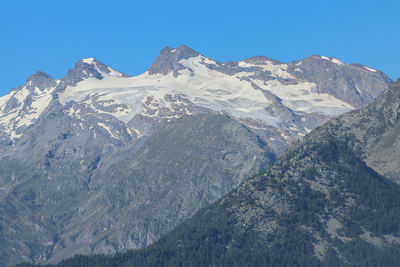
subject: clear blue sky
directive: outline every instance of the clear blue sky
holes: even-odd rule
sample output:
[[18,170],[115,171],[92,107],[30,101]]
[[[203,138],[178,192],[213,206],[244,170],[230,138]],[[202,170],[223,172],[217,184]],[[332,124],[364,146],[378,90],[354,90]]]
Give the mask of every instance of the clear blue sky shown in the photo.
[[176,47],[185,44],[207,56],[220,61],[240,60],[257,55],[263,55],[286,62],[317,54],[336,57],[348,63],[357,62],[383,71],[393,79],[400,78],[400,1],[351,1],[332,0],[304,1],[233,1],[204,0],[200,1],[137,1],[45,0],[1,0],[0,13],[0,95],[4,95],[12,88],[24,84],[28,76],[40,69],[59,79],[81,58],[94,57],[119,70],[134,76],[145,71],[152,63],[161,49],[166,46]]

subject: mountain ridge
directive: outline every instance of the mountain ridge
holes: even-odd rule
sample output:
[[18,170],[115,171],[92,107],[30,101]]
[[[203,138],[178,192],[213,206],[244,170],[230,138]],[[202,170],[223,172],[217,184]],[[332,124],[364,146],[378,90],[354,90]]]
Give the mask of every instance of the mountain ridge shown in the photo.
[[[178,113],[169,107],[170,114],[177,117],[194,112],[187,108],[194,105],[198,107],[220,111],[224,111],[239,118],[250,118],[254,121],[264,120],[263,124],[272,125],[279,125],[289,131],[290,139],[296,139],[307,133],[307,129],[299,129],[293,132],[288,124],[293,124],[293,121],[279,122],[281,114],[274,113],[269,106],[268,102],[272,101],[279,105],[284,105],[292,113],[306,117],[302,120],[308,121],[306,116],[310,116],[309,129],[321,124],[320,120],[311,117],[321,116],[327,119],[331,116],[362,106],[370,102],[385,89],[391,80],[379,71],[372,72],[363,67],[356,69],[371,75],[372,79],[365,84],[350,80],[348,74],[340,72],[334,75],[342,76],[346,79],[332,82],[330,76],[319,78],[311,77],[312,81],[307,81],[309,73],[313,71],[318,64],[328,64],[330,68],[348,68],[353,73],[352,66],[331,62],[330,58],[313,56],[306,59],[286,64],[261,56],[251,58],[241,61],[222,63],[206,58],[187,46],[181,46],[175,49],[167,47],[162,50],[152,66],[148,71],[141,75],[133,77],[114,70],[95,59],[91,58],[78,61],[73,69],[69,70],[63,79],[51,83],[51,89],[41,97],[39,112],[30,115],[28,125],[32,124],[46,107],[43,103],[51,103],[57,100],[63,105],[65,101],[63,96],[74,94],[73,88],[80,87],[78,84],[82,83],[86,86],[101,86],[97,91],[102,95],[106,92],[100,88],[106,86],[117,86],[116,90],[121,91],[118,87],[145,86],[160,86],[173,87],[164,94],[177,94],[180,98],[184,97],[187,112],[183,106]],[[190,92],[180,89],[177,93],[172,83],[191,82],[179,77],[186,76],[195,78],[201,83],[222,75],[227,75],[231,81],[215,85],[216,89],[210,84],[205,83],[203,88],[208,87],[204,92],[190,96]],[[27,99],[32,94],[23,92],[28,85],[26,84],[11,94],[0,98],[0,120],[3,116],[2,125],[6,124],[10,119],[9,109],[1,109],[1,103],[10,101],[9,106],[14,107]],[[121,118],[123,113],[116,111],[108,113],[120,119],[125,120],[132,119],[137,113],[132,111],[137,108],[120,100],[116,101],[113,95],[109,94],[109,98],[101,97],[118,105],[124,114],[131,114],[125,119]],[[157,76],[156,66],[160,65],[162,61],[174,67],[168,67],[162,71],[162,76],[165,81],[157,85],[157,79],[151,76]],[[21,135],[17,128],[24,124],[10,126],[6,132],[11,142]],[[259,111],[251,111],[248,107],[237,105],[238,101],[248,101],[248,105],[256,105]],[[248,88],[249,93],[246,97],[239,91],[231,91],[237,86]],[[338,85],[348,83],[346,90],[338,91]],[[154,100],[162,104],[165,100],[157,96]],[[154,99],[155,92],[144,92]],[[77,100],[68,96],[66,101],[74,100],[81,101],[82,97]],[[133,89],[131,94],[144,93]],[[317,61],[309,66],[310,58]],[[252,94],[263,102],[257,103]],[[137,102],[143,102],[144,98],[133,100]],[[169,72],[172,72],[172,78],[167,78]],[[359,74],[351,74],[359,80]],[[154,107],[152,113],[161,108]],[[166,53],[168,60],[162,59]],[[176,57],[170,61],[169,55]],[[362,94],[358,92],[360,88],[364,90]],[[96,90],[88,91],[96,95]],[[26,107],[35,110],[30,104]],[[92,105],[99,106],[95,101]],[[263,108],[270,109],[267,113]],[[278,102],[273,100],[277,96]],[[101,82],[105,77],[107,81]],[[64,92],[70,88],[69,93]],[[141,114],[147,116],[154,114]],[[34,95],[31,99],[38,98]],[[381,83],[377,88],[377,82]],[[88,82],[93,80],[92,85]],[[220,99],[225,102],[219,103]],[[297,76],[301,78],[292,79]]]

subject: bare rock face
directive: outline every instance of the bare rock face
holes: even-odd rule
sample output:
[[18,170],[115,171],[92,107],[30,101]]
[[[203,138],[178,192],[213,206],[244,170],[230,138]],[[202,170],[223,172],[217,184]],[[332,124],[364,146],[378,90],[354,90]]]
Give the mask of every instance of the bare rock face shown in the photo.
[[192,49],[184,45],[183,45],[175,49],[169,47],[165,47],[160,53],[152,65],[149,69],[149,74],[162,74],[166,75],[172,71],[175,77],[178,75],[178,71],[185,68],[178,61],[198,56],[200,54]]
[[79,82],[85,79],[92,78],[101,80],[108,75],[113,74],[121,77],[122,78],[126,78],[131,76],[116,71],[112,69],[96,59],[91,58],[81,60],[75,64],[74,68],[68,71],[65,77],[61,80],[59,85],[57,89],[60,90],[64,89],[67,86],[75,86]]
[[28,85],[27,86],[27,90],[34,91],[36,87],[38,89],[41,91],[48,89],[55,86],[56,84],[56,82],[54,78],[53,78],[48,74],[42,71],[39,71],[35,74],[30,76],[27,81]]
[[[357,108],[361,108],[370,103],[379,95],[384,91],[380,88],[387,88],[387,84],[391,83],[391,80],[380,71],[358,64],[346,64],[335,58],[330,58],[322,56],[311,56],[303,60],[289,64],[289,70],[300,79],[312,82],[317,85],[315,91],[319,93],[326,93],[334,96],[352,105]],[[375,79],[379,77],[383,79]]]
[[188,47],[165,48],[147,72],[135,77],[128,76],[92,58],[80,61],[59,81],[42,72],[32,75],[25,85],[12,90],[9,95],[0,98],[0,253],[0,264],[5,266],[26,260],[35,262],[56,261],[74,254],[109,253],[125,249],[146,246],[200,209],[212,203],[254,174],[266,168],[293,143],[330,118],[370,103],[374,97],[381,94],[391,82],[383,73],[360,65],[347,65],[331,58],[313,57],[287,64],[262,56],[240,61],[223,63],[207,58]]

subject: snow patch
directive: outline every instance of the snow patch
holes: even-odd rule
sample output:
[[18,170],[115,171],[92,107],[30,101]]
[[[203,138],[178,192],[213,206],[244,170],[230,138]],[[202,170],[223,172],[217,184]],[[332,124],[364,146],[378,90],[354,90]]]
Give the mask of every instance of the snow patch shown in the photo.
[[340,60],[335,58],[331,58],[331,61],[336,64],[341,65],[345,65],[345,63]]
[[316,113],[331,116],[335,116],[354,109],[351,105],[328,94],[320,94],[313,91],[316,86],[316,83],[305,82],[297,84],[283,84],[276,80],[270,80],[266,82],[254,80],[254,83],[261,88],[274,94],[283,100],[283,104],[295,111],[310,113]]
[[[21,137],[21,134],[16,133],[19,127],[23,126],[27,127],[33,124],[35,120],[39,118],[40,116],[49,105],[52,99],[52,93],[56,87],[49,88],[42,91],[36,87],[30,92],[25,86],[18,90],[10,92],[10,94],[1,98],[0,99],[0,125],[4,125],[3,132],[9,135],[11,139],[15,139]],[[8,101],[12,99],[11,98],[15,99],[17,103],[16,107],[6,113],[4,111]],[[28,102],[28,97],[30,99]]]
[[95,59],[93,58],[85,58],[87,59],[82,59],[81,61],[88,64],[94,64],[95,63]]
[[0,117],[2,113],[2,112],[5,108],[7,103],[12,96],[11,92],[10,94],[0,97]]
[[251,68],[255,67],[264,69],[263,70],[263,71],[267,71],[271,73],[272,77],[278,78],[289,79],[295,79],[295,77],[288,72],[287,71],[288,65],[286,64],[274,64],[270,61],[266,61],[265,60],[263,64],[256,64],[248,63],[244,61],[240,61],[238,64],[239,67],[246,68]]
[[204,57],[205,56],[200,56],[205,64],[212,65],[217,65],[217,62],[208,58]]
[[320,56],[321,58],[332,62],[339,65],[345,65],[345,63],[340,60],[335,58],[331,58],[324,56]]
[[112,138],[117,139],[118,139],[117,136],[115,136],[110,128],[111,127],[109,127],[103,123],[100,122],[96,124],[98,125],[106,130]]
[[243,72],[239,72],[234,75],[238,78],[239,78],[239,79],[243,77],[247,77],[251,76],[255,74],[254,72],[250,72],[242,71]]
[[134,131],[136,134],[137,138],[139,138],[143,136],[137,129],[133,128],[127,128],[128,132],[132,137],[134,136],[133,133]]
[[372,72],[376,72],[376,70],[368,67],[366,66],[364,66],[364,68]]
[[29,113],[24,115],[24,119],[20,121],[18,127],[22,126],[23,125],[28,126],[32,124],[33,124],[33,120],[38,118],[44,111],[49,105],[52,99],[52,94],[51,94],[54,90],[56,88],[45,89],[47,90],[41,91],[40,92],[39,88],[35,88],[34,92],[35,93],[31,95],[32,102],[29,108]]

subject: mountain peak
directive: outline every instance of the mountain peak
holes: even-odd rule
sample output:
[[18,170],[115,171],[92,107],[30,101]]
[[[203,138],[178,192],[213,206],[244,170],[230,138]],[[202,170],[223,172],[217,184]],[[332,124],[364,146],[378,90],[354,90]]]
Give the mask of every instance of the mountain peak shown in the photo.
[[174,52],[177,52],[181,54],[182,55],[190,56],[185,58],[187,58],[199,55],[199,53],[193,49],[188,46],[184,45],[179,46],[178,48],[174,49],[173,48]]
[[94,78],[100,80],[108,76],[127,77],[131,77],[118,71],[117,71],[106,65],[100,61],[94,58],[87,58],[79,60],[75,65],[74,68],[69,70],[66,75],[62,80],[60,84],[60,88],[64,88],[69,85],[75,86],[79,82],[85,79],[90,78]]
[[42,78],[49,79],[53,79],[50,75],[43,71],[39,70],[34,74],[30,75],[27,80],[27,82],[34,80],[40,79]]
[[[106,74],[110,73],[110,67],[104,64],[100,61],[94,58],[86,58],[78,61],[75,65],[73,70],[84,71],[89,71],[88,74],[95,74],[92,72],[96,72],[102,76]],[[100,76],[95,78],[100,78],[101,80]]]
[[98,59],[92,58],[84,58],[86,59],[82,59],[79,61],[85,63],[90,64],[94,64],[99,61],[96,60]]
[[103,79],[105,75],[109,73],[110,71],[108,67],[109,66],[107,66],[101,62],[91,58],[92,59],[83,59],[77,62],[74,67],[73,69],[69,70],[67,74],[63,80],[65,80],[73,84],[74,84],[86,78],[90,78]]
[[319,61],[323,60],[324,61],[328,61],[335,64],[340,65],[345,65],[347,64],[338,59],[333,57],[329,57],[321,55],[313,55],[303,59],[306,60],[315,60]]
[[56,85],[56,80],[44,71],[37,71],[36,74],[33,74],[27,79],[26,88],[31,91],[37,88],[42,91],[45,89],[52,87]]
[[283,63],[279,61],[262,55],[258,56],[255,56],[245,59],[244,62],[251,63],[259,64],[261,63],[265,63],[267,61],[272,62],[274,64],[281,64]]
[[186,45],[182,45],[177,48],[166,47],[162,49],[160,53],[152,65],[148,70],[149,74],[162,74],[166,75],[173,70],[174,76],[177,76],[177,71],[184,68],[179,64],[180,60],[186,59],[198,56],[201,54]]

